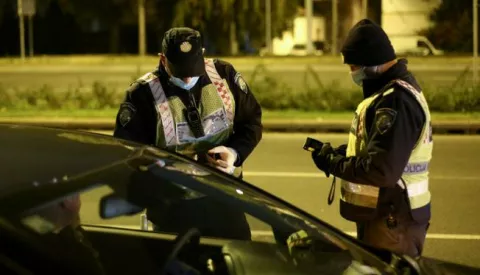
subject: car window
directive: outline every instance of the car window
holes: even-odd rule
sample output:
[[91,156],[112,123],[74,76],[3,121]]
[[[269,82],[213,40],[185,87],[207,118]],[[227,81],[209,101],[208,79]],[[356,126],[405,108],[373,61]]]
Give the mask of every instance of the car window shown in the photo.
[[[129,216],[122,216],[109,219],[105,219],[101,217],[99,209],[100,199],[105,196],[114,192],[114,190],[108,186],[104,186],[81,193],[82,206],[80,210],[80,219],[82,224],[87,225],[97,225],[135,230],[145,230],[176,235],[181,231],[189,228],[194,221],[199,225],[205,224],[209,226],[202,229],[204,237],[223,237],[228,238],[242,235],[241,226],[250,232],[252,240],[262,242],[275,242],[272,229],[270,225],[242,211],[233,210],[231,206],[216,201],[198,192],[186,192],[184,200],[175,202],[167,202],[160,200],[139,213]],[[175,230],[180,227],[183,230]],[[228,232],[228,234],[222,234],[222,232]],[[214,228],[220,228],[215,231]]]
[[429,49],[429,47],[426,42],[422,40],[418,40],[417,43],[417,47]]
[[[132,173],[126,185],[118,184],[101,185],[79,193],[67,196],[48,205],[30,212],[22,218],[22,223],[34,230],[45,235],[59,234],[64,229],[77,224],[134,230],[141,232],[147,231],[152,234],[176,236],[185,232],[193,227],[198,228],[203,237],[234,241],[238,240],[256,243],[272,243],[285,250],[288,255],[302,258],[307,252],[309,261],[321,269],[362,270],[357,267],[360,263],[368,263],[369,274],[376,274],[386,266],[371,254],[366,253],[359,247],[352,246],[347,240],[333,234],[307,217],[273,200],[267,196],[241,183],[216,174],[207,169],[172,158],[164,158],[149,166]],[[322,258],[331,259],[325,262]]]

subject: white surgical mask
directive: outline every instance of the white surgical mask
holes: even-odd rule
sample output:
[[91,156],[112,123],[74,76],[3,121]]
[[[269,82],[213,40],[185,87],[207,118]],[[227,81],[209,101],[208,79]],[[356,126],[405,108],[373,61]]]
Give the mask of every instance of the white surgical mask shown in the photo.
[[199,79],[199,77],[197,75],[196,77],[192,77],[189,83],[185,83],[182,79],[175,77],[171,76],[170,79],[171,83],[178,87],[183,88],[181,89],[189,90],[194,87],[197,82]]
[[363,81],[366,77],[366,75],[364,71],[364,67],[361,68],[354,71],[350,72],[352,79],[354,82],[356,84],[361,87],[363,86]]

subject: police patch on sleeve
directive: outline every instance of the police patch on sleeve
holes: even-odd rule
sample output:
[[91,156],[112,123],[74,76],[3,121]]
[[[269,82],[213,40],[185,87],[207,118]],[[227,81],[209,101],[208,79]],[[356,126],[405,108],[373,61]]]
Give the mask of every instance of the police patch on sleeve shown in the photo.
[[244,93],[248,93],[248,88],[246,83],[241,74],[237,72],[235,76],[234,80],[236,84]]
[[382,134],[382,135],[386,133],[391,129],[394,124],[396,118],[397,112],[394,110],[390,108],[381,108],[376,111],[376,116],[375,123],[376,127],[380,134]]
[[135,114],[136,112],[136,110],[133,104],[129,103],[123,103],[120,108],[119,113],[118,120],[119,118],[119,123],[124,127],[129,123]]

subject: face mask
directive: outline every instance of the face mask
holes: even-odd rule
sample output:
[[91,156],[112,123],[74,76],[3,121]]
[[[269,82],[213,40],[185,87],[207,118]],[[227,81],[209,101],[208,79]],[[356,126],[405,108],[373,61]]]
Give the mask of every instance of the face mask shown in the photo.
[[181,88],[185,90],[189,90],[193,87],[194,87],[197,82],[199,79],[199,77],[192,77],[189,83],[185,83],[182,79],[175,77],[171,76],[173,77],[170,77],[170,81],[176,86]]
[[356,84],[361,87],[363,86],[363,81],[366,77],[364,70],[364,68],[361,68],[355,71],[351,72],[350,72],[352,79],[354,82]]

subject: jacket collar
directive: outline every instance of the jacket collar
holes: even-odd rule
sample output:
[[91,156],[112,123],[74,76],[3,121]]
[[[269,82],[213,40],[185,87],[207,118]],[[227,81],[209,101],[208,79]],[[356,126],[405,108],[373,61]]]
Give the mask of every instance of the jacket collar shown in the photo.
[[411,83],[413,77],[407,68],[408,61],[405,59],[399,59],[396,64],[395,64],[386,71],[376,78],[366,79],[363,82],[363,92],[364,98],[370,97],[374,94],[379,91],[389,83],[396,79],[401,79]]

